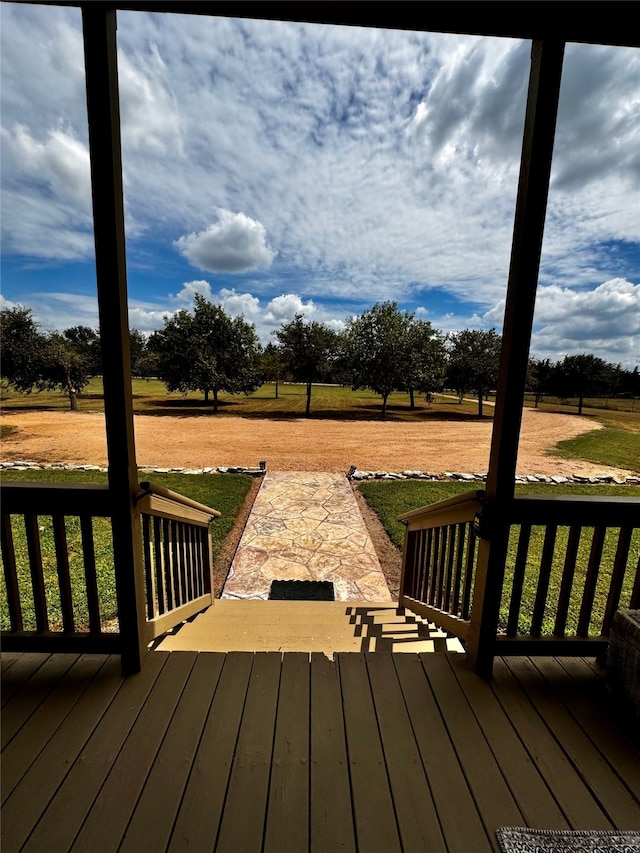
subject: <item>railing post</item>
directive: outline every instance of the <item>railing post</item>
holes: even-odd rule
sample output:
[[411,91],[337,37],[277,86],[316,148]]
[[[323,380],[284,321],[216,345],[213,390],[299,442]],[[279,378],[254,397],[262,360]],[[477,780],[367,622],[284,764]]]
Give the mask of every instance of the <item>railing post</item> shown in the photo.
[[498,382],[486,496],[489,527],[488,536],[480,541],[467,657],[479,674],[489,678],[492,671],[499,611],[508,541],[525,386],[549,183],[565,42],[556,39],[532,42],[530,75],[505,311]]
[[120,629],[122,644],[122,669],[127,673],[140,670],[147,651],[145,625],[145,609],[140,521],[134,505],[134,498],[138,488],[133,426],[122,175],[116,36],[116,11],[105,4],[86,2],[82,8],[96,265],[99,318],[103,340],[109,339],[109,349],[103,346],[103,374],[115,569]]

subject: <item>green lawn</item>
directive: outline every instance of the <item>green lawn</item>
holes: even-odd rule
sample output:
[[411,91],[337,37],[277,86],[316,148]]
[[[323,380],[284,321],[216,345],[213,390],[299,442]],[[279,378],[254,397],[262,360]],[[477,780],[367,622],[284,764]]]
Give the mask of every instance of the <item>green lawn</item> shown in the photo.
[[[276,399],[274,384],[268,382],[251,395],[220,393],[218,417],[232,415],[244,417],[286,418],[298,418],[304,415],[306,403],[306,385],[280,382]],[[381,398],[368,390],[353,391],[348,387],[318,384],[313,386],[311,404],[311,418],[335,418],[349,420],[378,420],[381,416]],[[140,414],[214,416],[211,402],[205,405],[202,393],[168,393],[163,383],[157,380],[134,379],[132,385],[134,412]],[[415,409],[410,409],[408,393],[394,393],[389,398],[387,420],[427,421],[431,419],[477,419],[477,404],[473,401],[460,404],[454,399],[438,394],[434,403],[428,405],[420,394],[415,394]],[[68,398],[60,392],[48,391],[21,394],[9,391],[3,387],[1,398],[3,411],[69,409]],[[78,410],[83,411],[104,411],[102,380],[94,377],[78,399]],[[485,417],[492,418],[493,407],[486,407]]]
[[[252,483],[252,477],[238,474],[210,475],[154,474],[153,481],[220,511],[222,515],[211,525],[214,557],[218,554],[246,498]],[[103,623],[107,623],[117,617],[117,609],[110,520],[95,518],[94,522],[94,538],[100,607]],[[86,626],[89,621],[84,588],[84,577],[79,518],[67,518],[67,534],[75,618],[79,626]],[[62,624],[51,519],[42,516],[39,520],[48,611],[52,630],[60,630]],[[35,629],[26,539],[19,518],[13,518],[14,541],[17,560],[25,629]],[[16,471],[2,478],[4,482],[16,481],[86,483],[106,482],[106,473],[96,472],[52,470],[35,471]],[[0,590],[0,628],[7,629],[9,625],[5,588],[3,584]]]
[[[393,542],[401,549],[404,538],[405,526],[396,520],[400,514],[448,498],[471,491],[469,483],[442,483],[426,481],[407,480],[403,481],[366,481],[358,486],[369,505],[375,511]],[[524,586],[519,631],[526,633],[530,625],[545,532],[543,527],[533,527]],[[594,624],[603,616],[617,541],[616,531],[609,531],[606,536],[592,620]],[[553,605],[558,596],[568,533],[567,528],[559,528],[554,553],[553,568],[543,629],[547,634],[552,632],[554,615]],[[580,545],[568,626],[568,632],[575,631],[579,606],[589,554],[590,538],[583,534]],[[565,493],[610,496],[617,495],[640,498],[640,487],[608,485],[604,486],[575,485],[562,488]],[[504,592],[500,616],[500,627],[506,627],[511,585],[515,563],[518,529],[513,528],[506,567]],[[622,598],[622,603],[629,600],[640,549],[640,528],[634,531]],[[559,494],[559,487],[545,484],[517,485],[516,492],[534,494]]]

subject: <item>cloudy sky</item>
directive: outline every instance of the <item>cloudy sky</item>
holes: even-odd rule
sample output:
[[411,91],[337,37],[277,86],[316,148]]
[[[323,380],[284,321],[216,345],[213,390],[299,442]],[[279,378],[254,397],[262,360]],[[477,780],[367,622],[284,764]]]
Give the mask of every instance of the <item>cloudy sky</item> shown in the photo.
[[[529,61],[528,41],[125,12],[117,16],[131,326],[147,331],[161,327],[165,316],[191,304],[196,291],[255,324],[262,340],[297,312],[340,328],[348,317],[390,298],[443,331],[502,326]],[[573,352],[590,352],[630,368],[640,363],[640,50],[568,44],[531,354],[556,359]],[[2,303],[29,305],[44,329],[97,324],[80,11],[1,3]]]

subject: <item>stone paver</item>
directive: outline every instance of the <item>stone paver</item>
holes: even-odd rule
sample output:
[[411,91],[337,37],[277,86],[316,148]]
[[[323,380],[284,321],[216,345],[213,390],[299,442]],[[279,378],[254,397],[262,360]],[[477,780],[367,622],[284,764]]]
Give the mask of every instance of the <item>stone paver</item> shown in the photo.
[[336,601],[390,601],[391,597],[372,542],[350,486],[344,475],[335,473],[301,472],[267,472],[253,506],[221,596],[227,599],[268,599],[272,580],[327,580],[333,582]]

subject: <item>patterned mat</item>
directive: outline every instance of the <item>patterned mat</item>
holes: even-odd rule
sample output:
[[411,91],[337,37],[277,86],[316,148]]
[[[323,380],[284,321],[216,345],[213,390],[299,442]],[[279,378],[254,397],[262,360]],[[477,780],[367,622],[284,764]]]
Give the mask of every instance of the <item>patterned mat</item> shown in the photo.
[[504,827],[497,830],[496,834],[502,853],[640,853],[640,832],[632,831],[551,831],[531,829],[519,827]]

